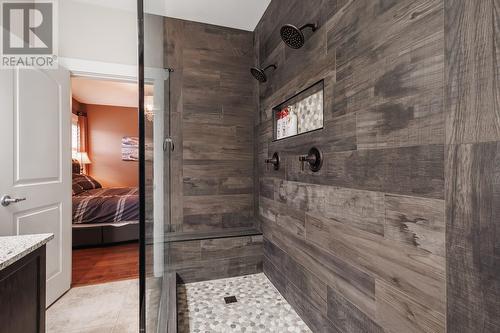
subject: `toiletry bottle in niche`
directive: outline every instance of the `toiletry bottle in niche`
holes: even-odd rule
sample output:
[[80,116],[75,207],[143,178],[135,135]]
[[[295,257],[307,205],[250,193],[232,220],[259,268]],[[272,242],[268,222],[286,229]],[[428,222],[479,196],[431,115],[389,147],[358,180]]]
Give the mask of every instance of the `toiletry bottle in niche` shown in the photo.
[[283,120],[281,124],[282,128],[282,137],[285,138],[288,136],[287,129],[287,124],[289,120],[289,112],[288,107],[284,109],[283,110],[283,116],[282,120]]
[[298,134],[298,119],[296,109],[297,111],[297,107],[293,106],[289,106],[291,107],[288,107],[289,113],[287,123],[286,122],[287,127],[286,132],[287,132],[287,136],[293,136]]
[[277,139],[281,139],[287,136],[285,131],[286,127],[285,121],[286,123],[287,112],[287,108],[283,109],[278,113],[278,120],[276,125],[277,127]]
[[282,121],[283,123],[282,114],[282,110],[276,113],[276,139],[281,139],[282,137]]

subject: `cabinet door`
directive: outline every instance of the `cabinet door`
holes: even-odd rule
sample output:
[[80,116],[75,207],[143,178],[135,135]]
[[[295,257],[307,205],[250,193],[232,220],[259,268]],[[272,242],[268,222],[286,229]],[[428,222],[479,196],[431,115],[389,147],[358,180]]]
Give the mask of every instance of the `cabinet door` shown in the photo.
[[0,333],[20,333],[45,332],[45,245],[0,272],[0,302],[1,306],[0,315]]

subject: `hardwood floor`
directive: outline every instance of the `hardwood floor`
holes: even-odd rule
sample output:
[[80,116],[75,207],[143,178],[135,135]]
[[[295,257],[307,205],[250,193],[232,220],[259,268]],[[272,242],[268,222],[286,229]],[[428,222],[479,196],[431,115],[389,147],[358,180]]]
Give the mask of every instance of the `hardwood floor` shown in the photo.
[[138,270],[139,266],[139,243],[128,243],[112,246],[82,249],[74,249],[73,254],[72,287],[103,283],[122,280],[138,278],[139,274]]

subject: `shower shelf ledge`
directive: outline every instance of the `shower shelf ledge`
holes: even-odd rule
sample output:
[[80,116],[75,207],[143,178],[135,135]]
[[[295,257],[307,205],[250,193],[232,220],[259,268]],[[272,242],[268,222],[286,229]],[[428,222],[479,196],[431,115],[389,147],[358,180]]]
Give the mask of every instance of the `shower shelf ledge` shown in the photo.
[[184,232],[170,233],[166,235],[166,242],[179,242],[191,240],[218,239],[225,238],[239,237],[250,236],[258,236],[262,235],[262,232],[254,228],[235,228],[228,230],[208,231]]

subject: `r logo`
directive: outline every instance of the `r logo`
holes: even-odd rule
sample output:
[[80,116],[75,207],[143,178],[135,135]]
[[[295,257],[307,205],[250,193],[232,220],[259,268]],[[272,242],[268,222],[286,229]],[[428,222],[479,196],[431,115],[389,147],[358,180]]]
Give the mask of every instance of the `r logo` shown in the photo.
[[54,30],[53,21],[53,2],[4,2],[2,5],[2,24],[3,30],[2,43],[4,55],[46,55],[53,54],[54,39],[53,28]]

